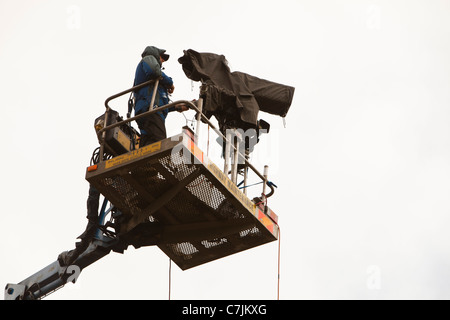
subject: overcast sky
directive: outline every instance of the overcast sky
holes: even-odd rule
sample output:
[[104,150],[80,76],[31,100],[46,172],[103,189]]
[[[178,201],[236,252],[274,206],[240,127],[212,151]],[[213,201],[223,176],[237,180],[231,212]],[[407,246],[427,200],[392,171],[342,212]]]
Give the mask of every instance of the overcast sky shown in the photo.
[[[269,179],[279,186],[268,205],[278,214],[281,228],[281,299],[450,299],[450,202],[450,6],[449,0],[237,1],[65,1],[0,0],[0,92],[2,155],[0,159],[2,171],[0,226],[0,284],[19,282],[56,260],[60,252],[73,248],[75,238],[84,231],[88,185],[84,178],[91,155],[97,144],[93,126],[94,119],[104,112],[104,99],[132,85],[136,66],[145,47],[151,45],[166,49],[171,56],[164,71],[176,82],[173,100],[198,98],[198,86],[185,77],[177,60],[186,49],[224,54],[234,70],[295,87],[295,96],[284,127],[281,118],[260,113],[260,117],[271,123],[271,133],[263,138],[254,159],[261,171],[264,164],[270,165]],[[172,265],[172,299],[276,299],[278,242],[274,242],[186,271]],[[48,299],[167,299],[169,259],[156,246],[134,250],[131,246],[123,255],[112,253],[83,271],[78,281],[51,295]],[[177,134],[186,121],[182,114],[169,114],[167,122],[169,136]],[[125,115],[126,100],[120,100],[112,106]]]

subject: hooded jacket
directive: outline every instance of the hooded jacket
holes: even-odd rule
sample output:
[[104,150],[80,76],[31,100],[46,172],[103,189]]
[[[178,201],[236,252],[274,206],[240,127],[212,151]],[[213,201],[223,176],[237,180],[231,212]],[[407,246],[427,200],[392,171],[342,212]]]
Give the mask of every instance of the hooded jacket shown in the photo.
[[[147,46],[141,56],[142,58],[136,69],[134,84],[135,86],[147,81],[161,77],[162,77],[159,83],[155,100],[155,104],[152,108],[165,105],[169,103],[169,98],[167,88],[170,88],[173,84],[173,80],[164,73],[161,69],[160,55],[165,55],[165,50],[152,46]],[[134,92],[135,96],[135,115],[145,112],[149,110],[153,94],[153,85],[151,85]],[[169,111],[173,111],[173,109],[166,109],[158,113],[164,121]]]

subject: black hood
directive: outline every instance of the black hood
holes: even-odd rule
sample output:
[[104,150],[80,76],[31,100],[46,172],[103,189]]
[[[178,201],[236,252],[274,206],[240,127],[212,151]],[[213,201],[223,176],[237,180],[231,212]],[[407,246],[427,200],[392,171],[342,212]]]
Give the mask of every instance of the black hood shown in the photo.
[[143,58],[150,55],[154,57],[159,61],[160,55],[166,61],[168,60],[170,56],[164,52],[166,52],[166,50],[165,49],[161,49],[153,46],[147,46],[141,56]]

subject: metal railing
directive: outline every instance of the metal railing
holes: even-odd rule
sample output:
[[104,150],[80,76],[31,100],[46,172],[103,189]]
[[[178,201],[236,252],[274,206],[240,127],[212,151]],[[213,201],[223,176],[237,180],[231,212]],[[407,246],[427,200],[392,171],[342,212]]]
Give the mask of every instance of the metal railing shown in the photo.
[[[184,100],[179,100],[150,110],[133,117],[128,118],[119,122],[106,126],[108,119],[108,111],[111,110],[108,103],[112,100],[131,92],[142,88],[154,84],[154,89],[151,106],[154,104],[155,92],[159,83],[159,79],[155,80],[151,80],[138,85],[116,94],[106,99],[105,102],[106,112],[104,121],[105,126],[97,132],[100,144],[99,161],[104,161],[104,147],[106,136],[106,131],[130,122],[140,119],[157,112],[161,111],[180,105],[184,105],[197,112],[197,121],[196,134],[198,139],[200,124],[200,120],[202,120],[208,124],[226,143],[233,150],[235,160],[239,155],[244,161],[245,165],[253,171],[263,182],[263,201],[273,195],[275,191],[272,183],[269,183],[268,178],[268,166],[265,166],[264,170],[264,174],[262,174],[249,162],[245,156],[240,153],[238,148],[217,129],[214,125],[202,112],[203,106],[203,99],[201,96],[195,105],[192,101]],[[265,194],[266,186],[270,188],[270,191],[267,195]],[[224,171],[228,171],[227,165],[225,165]],[[224,172],[227,176],[228,176],[228,172]],[[245,180],[244,185],[245,187],[246,181]]]

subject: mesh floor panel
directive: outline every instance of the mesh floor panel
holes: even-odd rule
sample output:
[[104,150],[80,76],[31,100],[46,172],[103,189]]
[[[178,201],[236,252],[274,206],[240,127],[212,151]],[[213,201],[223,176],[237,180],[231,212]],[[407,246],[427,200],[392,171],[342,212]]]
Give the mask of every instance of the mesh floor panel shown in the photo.
[[[183,270],[275,240],[276,236],[266,228],[242,202],[202,163],[196,164],[188,164],[186,155],[192,156],[191,151],[186,148],[178,148],[176,153],[172,151],[178,142],[165,139],[160,149],[143,156],[129,157],[117,165],[107,167],[109,163],[102,162],[96,171],[87,173],[86,179],[124,214],[126,220],[145,213],[154,203],[186,178],[194,177],[160,209],[146,217],[145,223],[161,226],[161,235],[156,234],[158,247],[164,252]],[[196,173],[200,167],[200,172]]]

